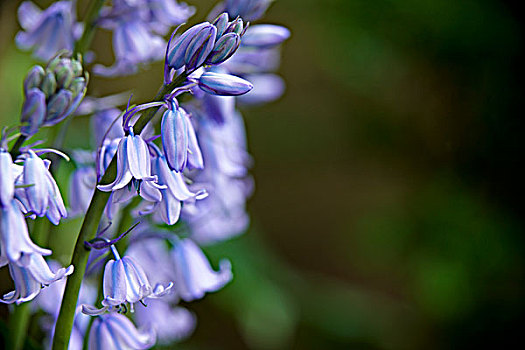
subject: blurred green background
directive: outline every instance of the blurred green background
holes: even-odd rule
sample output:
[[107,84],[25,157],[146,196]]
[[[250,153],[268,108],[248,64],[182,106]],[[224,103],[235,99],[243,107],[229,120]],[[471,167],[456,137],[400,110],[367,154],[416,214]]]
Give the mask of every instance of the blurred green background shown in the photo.
[[[193,337],[179,345],[180,349],[430,349],[504,347],[520,336],[524,314],[524,227],[519,206],[523,196],[523,172],[518,169],[523,157],[523,14],[511,1],[403,0],[277,0],[268,12],[264,22],[283,24],[292,30],[292,38],[284,45],[281,74],[287,81],[286,95],[270,105],[242,110],[246,120],[250,150],[256,161],[252,172],[257,189],[249,204],[253,224],[246,235],[206,250],[215,264],[222,256],[232,260],[235,278],[225,289],[187,306],[198,314],[198,327]],[[33,60],[12,45],[18,26],[15,15],[19,1],[0,1],[0,125],[16,124],[22,101],[22,80]],[[124,90],[134,91],[134,99],[145,101],[154,95],[162,78],[162,67],[159,63],[143,73],[116,81],[93,77],[89,92],[96,96]],[[66,147],[87,147],[87,118],[78,118],[66,138]],[[95,49],[101,62],[112,63],[109,33],[98,31]],[[204,18],[214,1],[187,1],[199,9],[192,23]],[[80,0],[80,14],[84,13],[86,1]],[[35,1],[45,7],[50,1]]]

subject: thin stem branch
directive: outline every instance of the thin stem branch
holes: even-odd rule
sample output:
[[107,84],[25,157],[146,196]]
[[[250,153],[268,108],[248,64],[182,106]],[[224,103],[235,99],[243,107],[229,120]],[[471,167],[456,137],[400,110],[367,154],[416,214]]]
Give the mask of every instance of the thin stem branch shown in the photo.
[[97,25],[96,21],[97,21],[101,9],[106,0],[94,0],[90,2],[89,8],[84,21],[84,30],[82,35],[80,39],[75,43],[74,52],[74,56],[79,53],[83,55],[89,47],[94,36]]
[[[89,254],[84,245],[84,242],[95,238],[99,222],[110,195],[109,191],[104,193],[96,188],[81,227],[74,249],[71,262],[75,269],[74,273],[67,278],[64,294],[59,315],[57,320],[53,342],[53,350],[67,350],[74,319],[79,291],[85,272]],[[153,101],[162,101],[164,96],[183,83],[186,80],[187,74],[180,74],[173,82],[168,85],[164,85],[160,88]],[[138,135],[152,119],[160,107],[155,107],[144,112],[134,126],[134,133]],[[117,167],[116,161],[117,157],[115,154],[99,184],[108,184],[115,178]]]
[[14,160],[20,153],[19,150],[28,137],[24,135],[20,135],[17,139],[15,143],[12,147],[10,151],[11,156]]

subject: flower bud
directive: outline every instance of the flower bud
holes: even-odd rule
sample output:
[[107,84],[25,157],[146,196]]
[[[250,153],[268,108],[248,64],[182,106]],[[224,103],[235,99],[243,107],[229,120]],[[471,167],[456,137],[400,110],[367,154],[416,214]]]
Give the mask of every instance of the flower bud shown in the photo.
[[207,58],[205,63],[217,65],[225,61],[233,55],[236,51],[240,44],[240,36],[235,33],[227,33],[218,40],[209,56]]
[[26,136],[30,136],[35,134],[43,123],[46,112],[46,103],[45,101],[46,97],[43,92],[36,88],[34,88],[29,90],[27,94],[22,108],[21,117],[21,121],[23,125],[21,129],[21,133]]
[[269,48],[280,44],[290,37],[290,31],[286,28],[282,26],[277,25],[265,24],[251,26],[243,37],[242,42],[243,46],[251,46],[259,48]]
[[50,72],[48,72],[45,76],[40,87],[40,88],[45,95],[47,100],[47,98],[48,98],[55,93],[57,85],[56,79],[54,74]]
[[42,81],[44,78],[45,73],[44,69],[40,66],[36,65],[30,71],[27,75],[24,81],[24,91],[27,96],[28,91],[32,89],[33,88],[37,88],[41,85]]
[[242,35],[244,27],[243,24],[243,20],[240,18],[238,18],[233,21],[232,21],[228,27],[225,32],[228,33],[235,33],[239,35]]
[[56,67],[53,71],[55,74],[57,82],[58,87],[61,88],[67,88],[71,82],[73,80],[74,76],[73,70],[70,64],[71,60],[62,60],[62,61],[58,63]]
[[185,64],[184,60],[186,51],[190,42],[200,30],[210,24],[206,22],[194,26],[185,31],[181,36],[177,38],[171,46],[172,46],[168,55],[168,66],[174,69],[179,69]]
[[199,79],[198,86],[204,91],[213,95],[226,96],[235,96],[245,94],[253,88],[253,85],[249,82],[239,77],[227,74],[209,72],[205,72]]
[[74,97],[75,97],[82,93],[85,89],[87,84],[86,83],[86,79],[83,77],[76,77],[78,78],[74,78],[68,88],[72,93]]
[[52,96],[47,105],[47,112],[45,120],[45,125],[48,126],[53,125],[59,122],[66,116],[66,112],[71,102],[73,97],[71,92],[62,88],[58,93]]
[[217,30],[214,25],[208,24],[197,33],[195,37],[193,37],[189,43],[186,51],[185,56],[186,71],[192,71],[201,66],[205,61],[207,57],[213,49],[215,42]]
[[79,60],[74,59],[72,60],[71,61],[71,68],[73,72],[74,76],[78,76],[82,75],[83,71],[83,69],[82,65]]
[[217,29],[217,38],[220,38],[225,32],[227,28],[229,23],[229,19],[228,14],[224,12],[216,18],[213,24]]

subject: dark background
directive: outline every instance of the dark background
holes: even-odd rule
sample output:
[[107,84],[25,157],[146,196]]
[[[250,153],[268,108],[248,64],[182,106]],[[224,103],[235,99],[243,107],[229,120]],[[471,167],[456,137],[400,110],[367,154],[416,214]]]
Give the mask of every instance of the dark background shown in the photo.
[[[235,278],[225,289],[187,306],[198,314],[199,324],[194,335],[178,347],[182,349],[434,349],[504,347],[520,336],[524,319],[524,255],[523,220],[519,208],[523,198],[523,171],[518,168],[523,159],[523,13],[510,1],[402,0],[277,0],[268,12],[264,21],[288,26],[293,37],[284,45],[281,72],[287,83],[286,95],[270,105],[242,110],[246,120],[250,150],[256,161],[252,172],[257,189],[249,204],[253,225],[245,236],[206,250],[214,263],[226,256],[233,262]],[[15,124],[22,103],[21,80],[33,62],[27,53],[18,52],[12,42],[18,28],[14,15],[19,2],[0,1],[0,124]],[[97,96],[129,89],[138,100],[152,98],[162,78],[161,64],[139,75],[114,81],[92,77],[90,93]],[[87,120],[78,118],[66,140],[67,147],[87,147]],[[108,32],[97,32],[95,51],[102,62],[112,63]],[[199,10],[191,23],[202,20],[215,2],[202,0],[189,2]],[[67,262],[68,249],[57,247],[58,257]],[[86,3],[80,0],[81,14]],[[37,1],[43,7],[50,1]]]

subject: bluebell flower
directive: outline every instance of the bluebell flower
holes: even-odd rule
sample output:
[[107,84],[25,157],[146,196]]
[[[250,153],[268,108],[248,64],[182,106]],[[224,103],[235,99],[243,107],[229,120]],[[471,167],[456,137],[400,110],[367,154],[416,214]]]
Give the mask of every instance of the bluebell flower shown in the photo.
[[165,156],[170,168],[178,172],[182,171],[185,167],[201,169],[204,166],[202,157],[193,126],[186,111],[174,100],[169,102],[169,107],[163,115],[161,123],[161,129],[162,143]]
[[4,303],[14,303],[18,304],[29,301],[36,297],[40,292],[43,286],[46,286],[60,279],[73,273],[73,267],[72,265],[67,268],[59,268],[56,272],[52,272],[48,265],[42,256],[38,254],[30,254],[28,263],[24,266],[21,266],[15,263],[9,263],[9,270],[15,285],[15,290],[4,295],[0,301]]
[[19,204],[14,198],[9,204],[5,205],[0,208],[0,267],[10,263],[15,263],[19,265],[25,265],[29,264],[32,255],[51,255],[51,251],[40,247],[33,243],[30,239],[26,222],[23,214],[20,209]]
[[236,96],[244,94],[250,91],[254,86],[248,81],[239,77],[227,74],[212,72],[204,72],[198,80],[198,86],[204,91],[211,94],[221,96]]
[[139,304],[136,309],[135,317],[138,326],[146,327],[150,326],[154,330],[157,335],[158,343],[162,345],[168,345],[176,341],[180,341],[190,336],[195,330],[197,321],[194,313],[185,308],[178,306],[173,306],[169,303],[161,299],[156,299],[148,301],[147,307]]
[[[156,214],[157,213],[166,224],[171,225],[175,224],[179,219],[181,208],[181,202],[191,200],[204,199],[207,195],[206,191],[202,190],[194,193],[189,190],[186,184],[182,173],[170,169],[164,156],[160,154],[153,161],[153,173],[158,176],[158,183],[167,187],[161,190],[162,195],[162,199],[153,210]],[[158,207],[161,211],[156,211]]]
[[148,349],[154,345],[156,336],[154,330],[150,327],[142,329],[137,329],[132,322],[124,315],[117,313],[110,313],[98,317],[94,320],[89,336],[89,341],[88,350],[95,350],[122,349]]
[[187,302],[202,298],[206,292],[213,292],[219,290],[232,279],[231,265],[228,260],[221,260],[219,264],[219,270],[214,272],[208,260],[200,248],[190,239],[182,239],[174,244],[174,247],[171,253],[175,268],[175,291],[180,298]]
[[172,282],[166,285],[159,283],[152,287],[142,267],[132,258],[128,256],[120,258],[114,246],[110,246],[113,252],[116,260],[109,260],[105,267],[103,289],[104,298],[102,302],[103,307],[99,309],[89,305],[83,305],[83,313],[90,315],[99,315],[110,309],[116,308],[120,310],[129,303],[132,313],[134,309],[134,303],[142,301],[146,298],[158,298],[168,294],[173,286]]
[[165,41],[160,37],[151,32],[147,24],[135,19],[133,20],[122,20],[113,24],[113,45],[116,61],[112,67],[105,67],[101,65],[95,65],[94,70],[95,73],[102,76],[114,76],[135,74],[138,70],[138,64],[151,62],[162,59],[164,55]]
[[59,1],[53,4],[43,12],[31,2],[25,0],[18,9],[18,16],[20,24],[24,31],[20,31],[15,38],[17,45],[21,48],[27,50],[34,49],[35,56],[45,61],[49,60],[58,52],[63,49],[72,51],[75,39],[81,36],[81,28],[76,22],[74,5],[74,1]]
[[53,224],[57,225],[61,218],[67,217],[67,212],[64,205],[60,191],[53,177],[48,169],[50,162],[43,160],[36,155],[34,151],[28,150],[25,154],[23,173],[18,179],[17,184],[25,186],[16,190],[16,198],[23,204],[24,212],[41,217],[46,216]]
[[117,174],[115,179],[112,183],[105,185],[97,185],[101,191],[112,192],[123,189],[134,180],[142,180],[135,185],[140,186],[141,191],[144,190],[144,196],[148,196],[155,191],[154,197],[160,199],[160,192],[157,190],[164,187],[156,185],[156,177],[151,175],[151,160],[147,144],[140,135],[134,135],[132,131],[129,135],[122,138],[119,142],[117,153]]

